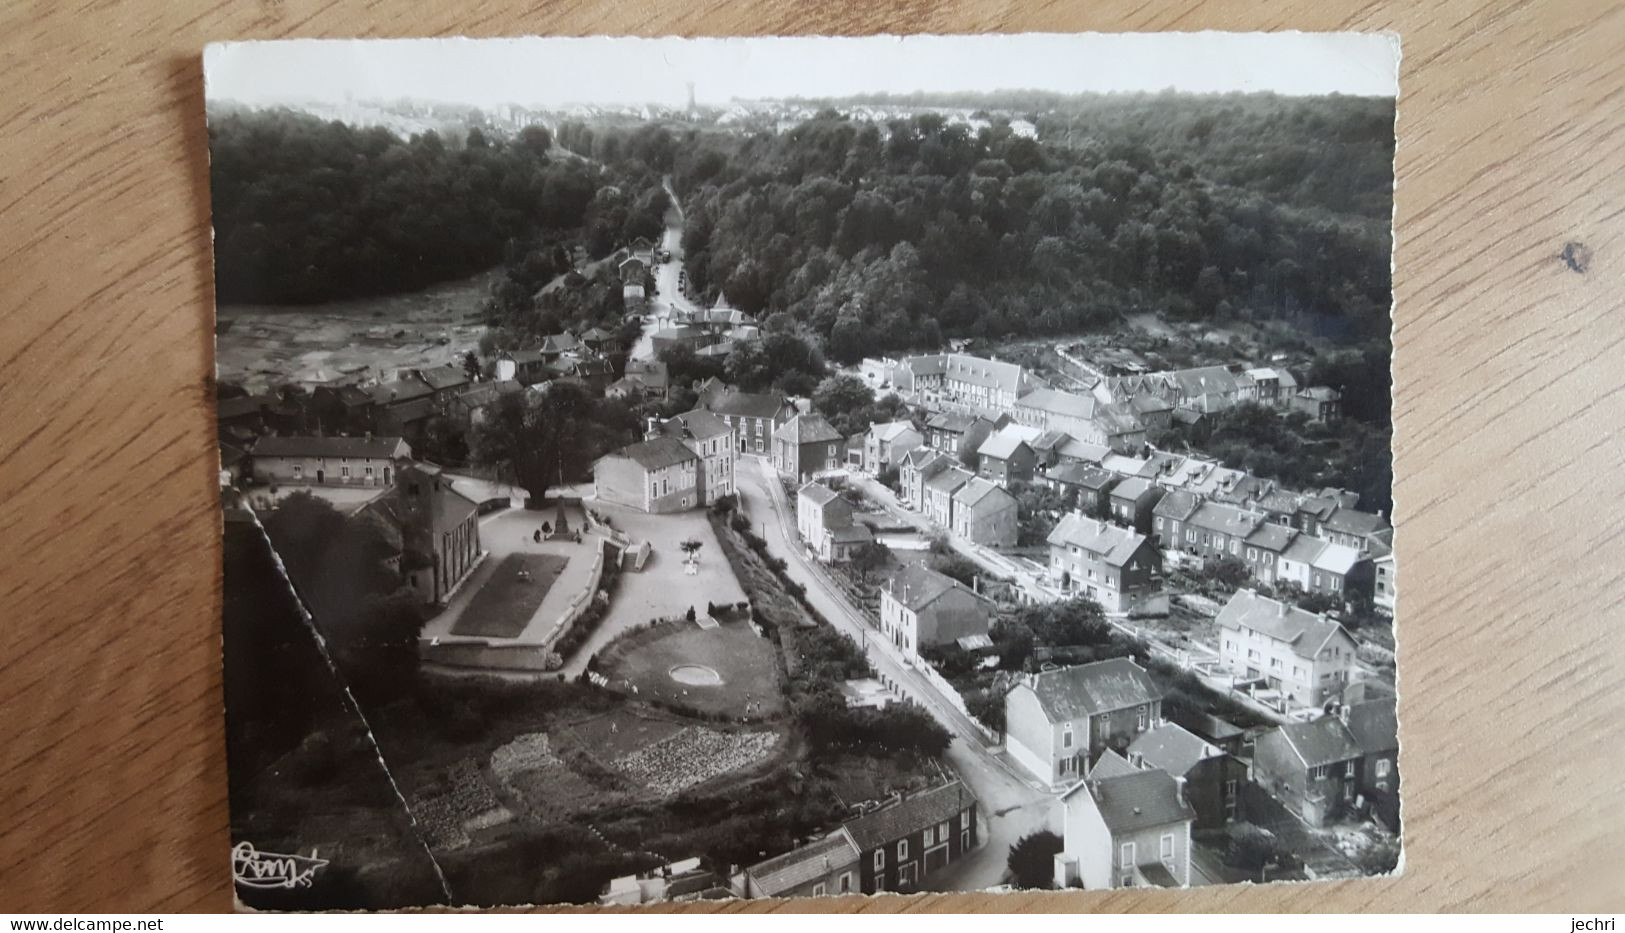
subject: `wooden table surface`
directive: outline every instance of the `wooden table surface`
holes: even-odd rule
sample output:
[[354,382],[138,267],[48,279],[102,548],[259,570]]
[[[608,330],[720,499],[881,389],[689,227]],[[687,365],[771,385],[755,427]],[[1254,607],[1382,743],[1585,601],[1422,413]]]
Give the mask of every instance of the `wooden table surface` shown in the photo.
[[1625,437],[1625,256],[1625,6],[1610,2],[1143,2],[749,3],[375,2],[348,5],[301,0],[10,0],[0,17],[0,567],[0,910],[174,911],[231,909],[219,641],[219,536],[210,381],[212,369],[211,261],[200,49],[211,40],[316,36],[838,33],[1228,29],[1395,30],[1404,40],[1398,128],[1396,367],[1396,519],[1404,575],[1399,628],[1407,854],[1403,878],[1182,892],[929,897],[710,906],[722,910],[1625,910],[1625,563]]

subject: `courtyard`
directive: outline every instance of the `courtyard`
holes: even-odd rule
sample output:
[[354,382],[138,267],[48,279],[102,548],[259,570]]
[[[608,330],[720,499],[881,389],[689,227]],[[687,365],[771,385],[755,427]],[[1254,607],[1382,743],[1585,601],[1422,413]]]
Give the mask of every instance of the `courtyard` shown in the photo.
[[[568,677],[580,674],[589,658],[625,631],[655,619],[681,617],[691,608],[703,615],[708,602],[737,603],[747,598],[721,549],[704,511],[699,509],[674,514],[651,515],[590,500],[586,504],[635,541],[648,541],[653,550],[641,571],[626,570],[619,579],[605,619],[567,663],[564,672]],[[679,545],[687,539],[701,542],[695,573],[690,574]]]

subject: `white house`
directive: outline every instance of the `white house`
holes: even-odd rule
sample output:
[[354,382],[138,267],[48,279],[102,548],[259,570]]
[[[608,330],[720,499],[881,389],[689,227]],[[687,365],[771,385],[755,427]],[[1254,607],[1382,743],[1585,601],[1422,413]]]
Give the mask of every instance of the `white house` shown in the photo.
[[1055,857],[1055,880],[1058,886],[1098,890],[1142,886],[1181,888],[1190,886],[1190,837],[1195,811],[1186,798],[1184,781],[1159,769],[1137,770],[1109,752],[1086,780],[1080,782],[1063,796],[1063,851]]
[[1152,727],[1161,718],[1162,690],[1145,670],[1125,657],[1032,674],[1005,694],[1007,748],[1013,759],[1050,787],[1064,787],[1084,776],[1098,753],[1109,748],[1124,748],[1139,734]]
[[1261,595],[1249,588],[1235,592],[1217,618],[1220,635],[1220,663],[1237,676],[1264,680],[1269,686],[1305,706],[1317,706],[1340,695],[1357,673],[1357,645],[1352,635],[1337,621]]

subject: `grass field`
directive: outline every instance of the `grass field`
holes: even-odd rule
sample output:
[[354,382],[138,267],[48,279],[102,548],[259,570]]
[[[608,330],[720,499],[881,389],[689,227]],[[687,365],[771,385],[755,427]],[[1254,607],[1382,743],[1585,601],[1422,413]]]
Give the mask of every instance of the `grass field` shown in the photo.
[[[513,638],[522,632],[569,561],[567,557],[551,554],[529,554],[515,553],[505,557],[479,591],[475,594],[451,631],[453,635]],[[529,581],[519,578],[520,570],[528,570],[530,577]]]
[[[693,623],[681,621],[663,624],[620,641],[599,657],[599,669],[618,689],[635,687],[638,698],[660,701],[700,713],[744,717],[773,717],[783,711],[775,646],[768,639],[758,636],[747,622],[731,622],[712,629],[703,629]],[[670,669],[681,664],[698,664],[713,669],[723,682],[713,686],[682,685],[671,678]]]

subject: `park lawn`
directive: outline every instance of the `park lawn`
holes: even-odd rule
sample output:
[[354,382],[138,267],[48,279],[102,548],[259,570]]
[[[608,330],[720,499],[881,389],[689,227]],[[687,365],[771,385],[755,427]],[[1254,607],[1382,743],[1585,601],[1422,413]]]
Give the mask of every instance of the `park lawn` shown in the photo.
[[[786,709],[781,691],[776,645],[768,639],[758,635],[748,622],[732,621],[707,630],[683,619],[660,624],[621,640],[599,655],[598,669],[617,690],[635,690],[635,697],[704,715],[758,719],[775,717]],[[682,685],[670,677],[671,668],[685,664],[701,665],[716,671],[723,681],[717,686]]]
[[[452,635],[514,638],[522,632],[569,561],[569,557],[553,554],[536,554],[517,553],[506,556],[471,600],[451,631]],[[527,569],[532,577],[529,581],[521,580],[518,573]]]

